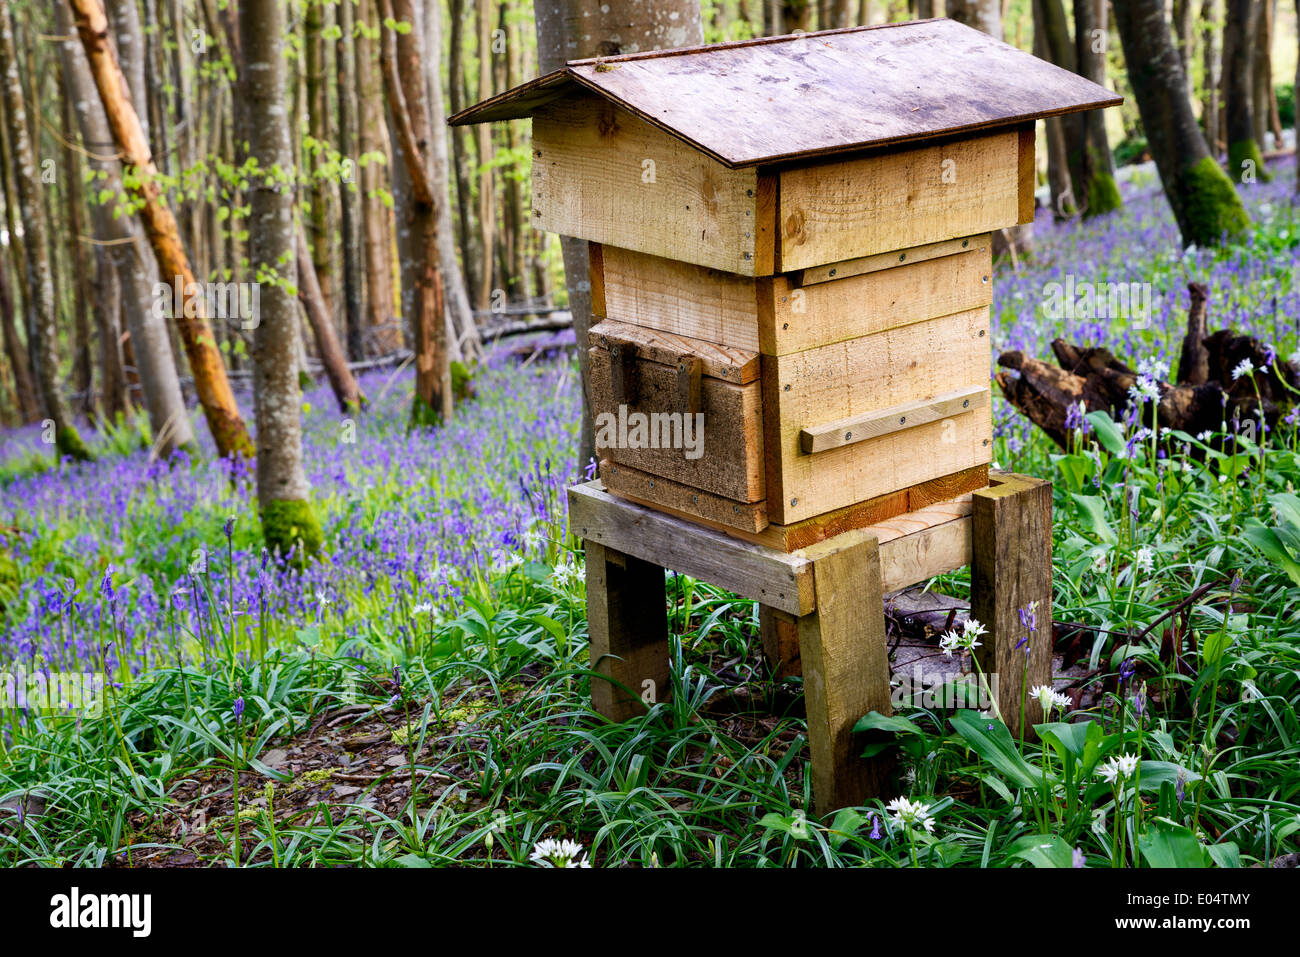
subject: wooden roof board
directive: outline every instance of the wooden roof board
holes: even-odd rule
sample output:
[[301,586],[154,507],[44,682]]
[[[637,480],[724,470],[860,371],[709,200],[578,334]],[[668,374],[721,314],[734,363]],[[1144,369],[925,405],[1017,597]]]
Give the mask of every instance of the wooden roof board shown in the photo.
[[456,125],[529,116],[543,103],[587,87],[732,168],[744,167],[912,142],[1014,125],[1043,117],[1120,104],[1123,99],[1093,82],[949,19],[939,19],[786,36],[570,62],[567,67],[457,113],[449,122]]

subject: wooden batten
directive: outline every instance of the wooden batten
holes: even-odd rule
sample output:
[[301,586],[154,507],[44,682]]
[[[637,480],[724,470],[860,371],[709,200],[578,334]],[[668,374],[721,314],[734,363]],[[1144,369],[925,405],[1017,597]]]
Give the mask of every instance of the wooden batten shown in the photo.
[[600,477],[606,488],[615,495],[695,521],[702,521],[729,533],[735,532],[748,541],[767,541],[754,537],[769,526],[765,501],[751,502],[736,501],[604,459],[600,464]]

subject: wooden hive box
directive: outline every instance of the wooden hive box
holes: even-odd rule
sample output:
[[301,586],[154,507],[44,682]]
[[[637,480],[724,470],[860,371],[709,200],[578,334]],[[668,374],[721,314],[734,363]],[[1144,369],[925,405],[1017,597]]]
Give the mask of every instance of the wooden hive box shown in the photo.
[[579,61],[457,114],[453,125],[532,116],[533,224],[590,242],[592,305],[590,394],[602,479],[612,492],[787,551],[985,486],[991,456],[991,234],[1034,218],[1034,121],[1121,102],[1102,87],[950,20],[931,20]]

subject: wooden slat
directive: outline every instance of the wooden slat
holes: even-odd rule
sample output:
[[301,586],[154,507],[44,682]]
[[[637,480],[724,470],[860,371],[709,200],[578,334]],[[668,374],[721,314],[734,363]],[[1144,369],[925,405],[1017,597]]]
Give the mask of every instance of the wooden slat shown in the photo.
[[[797,288],[784,276],[757,280],[759,291],[759,340],[762,353],[781,356],[991,304],[992,300],[991,244],[982,237],[950,255],[900,265],[898,257],[906,253],[891,253],[896,268],[877,270]],[[771,295],[770,303],[763,302],[763,294]]]
[[992,424],[989,409],[935,422],[866,443],[850,445],[811,456],[801,450],[800,430],[825,422],[834,422],[958,388],[987,385],[989,373],[988,309],[981,308],[791,355],[763,357],[762,393],[767,472],[766,485],[769,518],[776,524],[785,525],[991,461]]
[[1036,185],[1035,130],[1033,122],[1021,127],[1018,132],[1018,224],[1032,223],[1035,217],[1036,201],[1035,197]]
[[812,566],[807,559],[744,542],[721,533],[609,495],[597,481],[569,488],[569,525],[572,532],[610,548],[686,574],[789,613],[799,615],[810,613],[815,606]]
[[669,689],[669,651],[664,568],[637,558],[612,551],[594,540],[585,543],[587,609],[591,668],[610,680],[593,677],[590,684],[593,708],[613,721],[622,721],[646,711],[646,706],[666,699]]
[[935,396],[930,399],[908,402],[878,412],[866,413],[837,422],[800,430],[800,446],[805,453],[813,454],[862,442],[914,428],[942,419],[959,416],[988,406],[989,388],[981,386],[972,386]]
[[603,310],[596,315],[665,332],[713,342],[721,347],[758,351],[759,345],[754,281],[743,276],[620,248],[607,247],[602,250],[603,264]]
[[1000,229],[1019,222],[1018,133],[1011,131],[899,152],[784,170],[779,189],[780,242],[779,271],[787,272]]
[[768,525],[765,501],[743,502],[729,499],[604,459],[600,462],[600,478],[611,493],[692,520],[704,520],[727,531],[758,533]]
[[[635,402],[620,402],[615,393],[610,351],[598,347],[590,349],[590,391],[597,453],[616,463],[623,464],[737,501],[757,502],[765,498],[761,399],[759,382],[737,385],[714,378],[703,378],[701,385],[702,418],[691,417],[698,447],[693,451],[681,446],[687,412],[678,407],[677,368],[638,358],[633,375]],[[678,447],[618,447],[620,406],[624,415],[639,413],[658,417],[663,428],[674,415],[683,430]],[[700,452],[697,458],[687,458],[688,452]],[[630,430],[626,436],[630,441],[637,437]]]
[[952,255],[987,246],[990,238],[987,234],[957,238],[895,251],[808,268],[790,276],[793,285],[805,287],[818,283],[855,276]]
[[758,352],[725,347],[710,341],[683,336],[612,320],[604,320],[593,326],[589,333],[591,346],[608,350],[617,345],[630,345],[639,358],[667,365],[675,365],[681,356],[689,354],[702,360],[701,374],[738,385],[743,385],[756,380],[761,372]]
[[533,221],[539,228],[592,241],[753,276],[757,175],[754,170],[731,170],[626,111],[590,94],[548,104],[538,111],[533,122]]

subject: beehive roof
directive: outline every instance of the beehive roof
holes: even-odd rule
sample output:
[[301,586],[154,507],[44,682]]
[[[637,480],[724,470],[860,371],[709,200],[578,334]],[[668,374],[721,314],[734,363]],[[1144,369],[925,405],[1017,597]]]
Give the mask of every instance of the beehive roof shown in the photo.
[[811,158],[827,154],[920,141],[1018,124],[1034,119],[1119,104],[1123,99],[1099,85],[952,20],[939,19],[793,35],[569,62],[565,67],[461,111],[448,121],[454,125],[528,117],[545,104],[587,89],[605,97],[732,168]]

